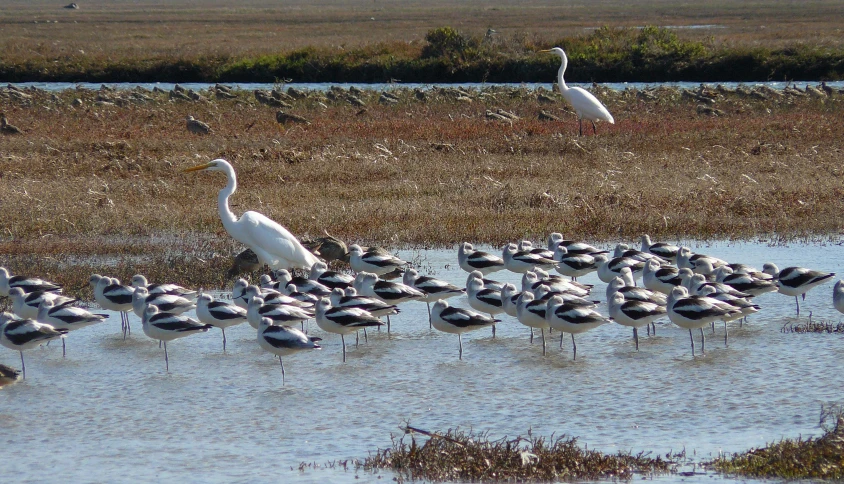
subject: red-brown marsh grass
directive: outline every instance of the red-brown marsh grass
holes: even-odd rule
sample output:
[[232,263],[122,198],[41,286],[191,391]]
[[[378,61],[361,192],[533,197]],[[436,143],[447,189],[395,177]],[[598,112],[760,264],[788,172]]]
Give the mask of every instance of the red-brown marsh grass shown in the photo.
[[[625,453],[607,454],[581,447],[575,438],[564,436],[545,438],[529,434],[513,438],[490,439],[488,434],[451,429],[443,433],[435,433],[409,428],[406,435],[399,438],[393,436],[391,448],[377,450],[358,466],[373,473],[383,469],[394,471],[399,482],[420,480],[424,481],[519,482],[527,481],[548,482],[579,480],[614,479],[630,480],[636,475],[651,475],[671,472],[674,465],[660,456],[654,458],[644,453],[634,455]],[[417,438],[425,442],[417,442]]]
[[[27,256],[61,258],[74,254],[132,260],[142,257],[166,266],[176,257],[227,258],[241,249],[223,230],[216,211],[216,192],[226,184],[222,174],[180,172],[184,168],[222,156],[235,165],[240,187],[232,199],[233,211],[257,210],[275,219],[299,236],[316,237],[326,232],[344,240],[369,244],[446,246],[465,240],[494,244],[524,238],[543,240],[552,231],[586,239],[632,239],[646,232],[657,238],[746,238],[758,236],[807,237],[838,232],[842,221],[842,97],[790,96],[765,100],[726,94],[714,103],[724,113],[716,118],[697,113],[697,102],[673,89],[657,90],[649,97],[635,91],[597,91],[617,120],[616,125],[598,124],[598,135],[577,136],[577,121],[558,95],[556,104],[540,104],[528,90],[489,89],[471,92],[472,102],[459,102],[446,90],[429,91],[430,102],[419,102],[412,91],[400,90],[397,105],[380,105],[377,92],[364,93],[365,110],[315,93],[289,110],[310,119],[311,125],[278,125],[274,109],[257,103],[251,93],[241,91],[235,99],[198,102],[168,101],[166,94],[152,95],[152,102],[99,105],[96,98],[118,100],[127,94],[73,90],[56,94],[34,93],[27,103],[3,99],[0,108],[25,133],[0,138],[0,204],[3,208],[0,262],[16,272],[32,273],[20,261]],[[208,137],[190,134],[183,125],[188,114],[209,123],[213,131]],[[489,119],[485,111],[500,108],[516,113],[521,118],[508,123]],[[563,122],[539,121],[540,109],[559,115]]]

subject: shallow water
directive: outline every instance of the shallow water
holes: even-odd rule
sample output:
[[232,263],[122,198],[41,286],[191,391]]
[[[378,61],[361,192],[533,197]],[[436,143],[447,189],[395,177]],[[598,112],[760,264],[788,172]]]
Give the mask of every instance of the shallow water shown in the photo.
[[[657,337],[641,336],[641,351],[634,350],[630,329],[611,324],[577,336],[578,360],[573,362],[568,336],[561,351],[557,334],[545,358],[538,344],[529,345],[527,329],[505,315],[494,340],[486,329],[464,335],[464,361],[457,361],[457,337],[429,330],[424,303],[407,303],[393,320],[393,334],[375,331],[357,348],[349,337],[348,363],[342,364],[339,336],[323,334],[312,322],[310,331],[323,338],[324,350],[285,358],[286,386],[282,386],[278,361],[256,345],[253,328],[245,324],[228,330],[228,353],[223,355],[219,330],[168,343],[171,373],[165,373],[162,349],[143,335],[139,320],[132,314],[133,333],[124,343],[115,314],[107,323],[79,330],[68,338],[66,360],[58,344],[26,352],[28,380],[0,390],[0,443],[16,457],[6,461],[0,474],[17,482],[41,482],[45,480],[131,482],[156,480],[218,482],[246,481],[347,482],[375,480],[375,475],[332,469],[298,471],[298,463],[364,458],[370,450],[390,445],[390,435],[408,420],[420,429],[441,430],[457,426],[490,432],[492,437],[522,433],[578,435],[583,445],[609,452],[621,450],[685,451],[697,458],[743,450],[785,437],[817,435],[820,404],[840,400],[844,374],[836,370],[844,352],[840,334],[782,334],[779,329],[794,318],[794,299],[774,293],[756,299],[764,308],[743,327],[731,324],[729,348],[724,347],[722,326],[714,336],[707,331],[706,356],[691,358],[688,332],[663,321],[657,323]],[[838,244],[769,246],[764,243],[721,243],[693,246],[693,250],[760,267],[765,261],[844,272],[844,247]],[[456,251],[405,251],[398,255],[421,261],[422,270],[462,286],[466,276],[456,265]],[[800,313],[838,323],[831,297],[832,283],[811,290]],[[0,362],[20,368],[19,355],[2,347]],[[594,274],[581,280],[597,284],[593,293],[602,299],[606,288]],[[492,277],[518,284],[519,275],[499,272]],[[680,480],[681,476],[667,476],[662,481]],[[464,297],[451,302],[467,305]]]

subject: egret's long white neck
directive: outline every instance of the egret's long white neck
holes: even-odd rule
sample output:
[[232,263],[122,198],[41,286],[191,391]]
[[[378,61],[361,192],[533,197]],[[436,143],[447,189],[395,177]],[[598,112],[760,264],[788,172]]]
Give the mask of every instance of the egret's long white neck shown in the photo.
[[565,53],[561,51],[560,55],[562,60],[561,65],[558,71],[558,82],[560,90],[563,93],[569,90],[569,89],[565,82],[564,78],[564,74],[567,67],[567,57]]
[[218,209],[220,217],[225,228],[231,233],[234,228],[234,224],[237,222],[237,218],[231,210],[229,206],[229,197],[236,191],[237,185],[236,175],[233,168],[229,166],[226,166],[224,171],[228,180],[227,185],[218,193]]

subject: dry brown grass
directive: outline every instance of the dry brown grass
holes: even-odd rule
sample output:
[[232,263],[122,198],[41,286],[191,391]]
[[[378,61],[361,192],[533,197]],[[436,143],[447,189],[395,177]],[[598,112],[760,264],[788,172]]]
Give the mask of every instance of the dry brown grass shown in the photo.
[[[842,186],[841,141],[844,137],[841,96],[824,99],[805,97],[763,102],[731,95],[716,102],[723,117],[699,116],[695,102],[670,89],[647,101],[632,92],[598,93],[618,121],[615,125],[600,124],[598,136],[576,137],[576,121],[561,102],[551,106],[538,104],[533,94],[490,91],[462,104],[441,93],[428,103],[416,101],[412,92],[402,92],[399,105],[378,105],[378,93],[368,93],[366,113],[344,102],[297,101],[293,110],[313,123],[285,128],[276,123],[273,108],[257,104],[250,93],[241,93],[239,99],[204,103],[170,102],[161,94],[154,103],[104,107],[94,104],[95,92],[63,91],[56,101],[38,93],[29,107],[4,99],[0,107],[25,134],[3,137],[0,146],[0,204],[2,208],[0,263],[28,273],[23,257],[100,256],[130,262],[153,254],[160,265],[186,255],[207,260],[236,254],[238,246],[225,234],[216,212],[216,194],[226,181],[218,174],[182,174],[180,169],[221,156],[233,163],[239,175],[239,189],[233,198],[234,211],[260,210],[302,236],[319,236],[325,231],[344,240],[388,244],[451,244],[464,240],[497,244],[521,238],[543,239],[552,231],[589,239],[631,238],[647,232],[656,237],[739,238],[771,233],[786,237],[828,233],[840,230],[844,190]],[[188,133],[183,122],[188,113],[211,124],[213,135],[201,137]],[[484,111],[501,107],[523,117],[511,124],[487,120]],[[565,117],[564,123],[537,120],[541,108]],[[83,98],[84,107],[70,106],[75,97]]]
[[622,1],[618,0],[580,0],[563,5],[549,0],[529,0],[524,2],[419,0],[387,3],[367,0],[325,1],[320,2],[253,0],[234,3],[221,0],[164,2],[160,0],[122,1],[91,0],[80,3],[80,10],[61,9],[61,2],[42,0],[9,0],[0,12],[0,51],[8,64],[34,59],[72,59],[81,64],[103,59],[163,58],[168,59],[271,54],[310,46],[346,48],[382,42],[423,42],[426,31],[448,24],[470,35],[482,35],[491,27],[504,37],[555,39],[582,34],[590,29],[606,25],[615,27],[660,26],[719,25],[714,29],[681,29],[683,39],[710,40],[715,44],[778,47],[802,42],[841,47],[840,4],[837,0],[735,2],[726,0],[681,3],[671,0]]

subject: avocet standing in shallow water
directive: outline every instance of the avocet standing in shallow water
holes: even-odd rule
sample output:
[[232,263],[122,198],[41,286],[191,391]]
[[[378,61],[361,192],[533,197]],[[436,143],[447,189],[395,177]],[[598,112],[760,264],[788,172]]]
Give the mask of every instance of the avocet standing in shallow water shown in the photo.
[[459,245],[458,254],[458,262],[460,267],[467,272],[479,271],[484,275],[505,269],[503,259],[490,253],[475,250],[472,244],[465,242]]
[[434,303],[432,310],[432,324],[434,328],[440,331],[453,334],[458,334],[459,348],[459,359],[462,360],[463,349],[462,346],[462,333],[493,325],[500,321],[471,310],[454,307],[450,307],[447,301],[440,300]]
[[310,337],[301,331],[293,327],[285,325],[273,325],[271,319],[267,318],[262,318],[258,329],[257,340],[261,348],[277,356],[281,365],[282,375],[282,383],[285,384],[285,372],[282,357],[306,350],[317,350],[322,348],[317,342],[322,340],[316,337]]
[[763,267],[763,272],[776,278],[778,286],[778,291],[782,294],[795,297],[797,315],[800,311],[798,296],[802,296],[804,301],[806,292],[817,286],[825,283],[831,281],[836,273],[829,273],[798,267],[788,267],[780,271],[776,265],[772,263],[766,263]]
[[179,338],[202,332],[207,332],[212,326],[200,322],[186,316],[161,313],[155,305],[148,305],[144,313],[142,320],[142,325],[144,333],[153,340],[162,341],[164,346],[165,356],[166,371],[169,372],[169,358],[167,348],[167,342]]
[[65,329],[56,329],[49,325],[40,323],[30,319],[17,319],[10,313],[2,313],[0,316],[0,345],[19,352],[21,357],[23,380],[26,376],[26,372],[23,351],[35,348],[49,341],[64,337],[69,332]]

